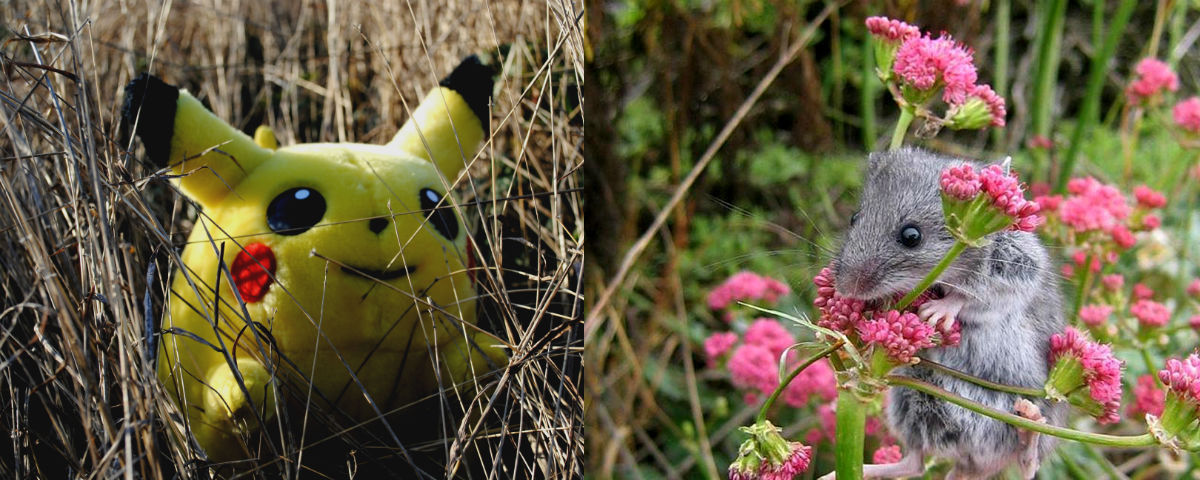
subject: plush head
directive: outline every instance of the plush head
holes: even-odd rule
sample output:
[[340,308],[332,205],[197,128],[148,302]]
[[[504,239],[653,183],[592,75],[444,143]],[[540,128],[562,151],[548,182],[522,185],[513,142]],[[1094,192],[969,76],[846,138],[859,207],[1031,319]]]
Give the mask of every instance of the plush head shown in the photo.
[[261,127],[253,139],[210,113],[193,95],[145,74],[126,87],[125,119],[140,137],[151,160],[169,168],[180,191],[202,207],[171,287],[169,316],[163,320],[158,362],[159,375],[186,411],[197,439],[213,459],[244,456],[236,440],[283,407],[276,394],[305,403],[311,381],[311,403],[361,421],[444,389],[459,391],[477,375],[494,369],[502,358],[492,339],[475,327],[475,292],[469,274],[468,232],[446,196],[488,130],[487,102],[492,88],[491,71],[470,56],[424,99],[388,145],[344,144],[304,144],[279,148],[271,131]]

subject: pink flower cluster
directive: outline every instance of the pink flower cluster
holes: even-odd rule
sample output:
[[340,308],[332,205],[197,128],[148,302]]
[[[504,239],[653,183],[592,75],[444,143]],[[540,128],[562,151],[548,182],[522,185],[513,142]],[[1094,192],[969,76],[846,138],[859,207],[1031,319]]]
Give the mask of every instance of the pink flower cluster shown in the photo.
[[[978,74],[973,62],[973,51],[944,34],[935,38],[928,34],[922,35],[918,28],[901,21],[882,17],[871,17],[866,20],[868,31],[887,47],[886,59],[882,59],[881,70],[889,67],[903,86],[920,93],[907,100],[923,104],[937,89],[941,88],[943,101],[951,107],[950,117],[955,117],[957,113],[964,113],[963,123],[952,128],[981,128],[985,125],[1001,126],[1005,124],[1006,109],[1004,100],[988,85],[977,85]],[[976,107],[961,108],[970,103]]]
[[1194,406],[1200,406],[1200,356],[1194,353],[1183,360],[1175,359],[1168,359],[1164,369],[1158,372],[1158,377],[1167,388],[1189,403]]
[[1175,105],[1172,112],[1175,123],[1186,131],[1192,133],[1200,133],[1200,97],[1193,96]]
[[711,335],[705,340],[704,345],[705,353],[710,365],[716,365],[721,357],[731,350],[738,340],[738,334],[731,332],[723,332],[721,333],[715,333]]
[[[760,394],[771,394],[779,386],[779,365],[784,352],[795,343],[794,336],[775,319],[761,318],[752,323],[741,338],[743,344],[734,348],[739,339],[737,333],[729,332],[712,334],[705,342],[705,349],[712,367],[718,365],[720,357],[732,350],[726,366],[735,387],[751,390],[747,396],[747,403],[755,402]],[[813,394],[825,401],[831,400],[837,396],[834,373],[827,360],[823,359],[809,366],[788,384],[783,394],[783,401],[792,407],[801,407],[807,404]],[[794,355],[788,355],[788,369],[795,368],[799,364]]]
[[873,35],[886,41],[900,43],[920,36],[920,32],[918,28],[901,21],[879,16],[868,17],[865,21],[868,31]]
[[1042,221],[1038,214],[1041,208],[1037,202],[1026,200],[1023,188],[1014,172],[1006,172],[998,165],[990,165],[976,173],[971,165],[964,164],[943,170],[940,180],[942,189],[949,197],[962,201],[970,201],[981,191],[989,196],[991,204],[1002,213],[1014,219],[1011,229],[1032,232]]
[[968,96],[977,98],[983,102],[988,108],[991,115],[991,121],[990,125],[994,127],[1003,127],[1006,123],[1006,106],[1004,98],[1000,96],[988,85],[976,85],[969,94]]
[[858,324],[859,337],[867,344],[876,345],[885,349],[889,357],[901,364],[909,363],[918,350],[934,346],[933,336],[936,331],[933,326],[923,321],[915,313],[902,313],[895,310],[889,311],[882,317]]
[[722,310],[735,302],[745,300],[775,302],[781,297],[791,292],[785,284],[769,277],[761,276],[751,272],[743,271],[732,276],[722,284],[711,291],[707,299],[709,307],[714,310]]
[[813,303],[820,313],[817,323],[821,327],[845,333],[849,333],[863,319],[869,317],[869,313],[865,313],[866,307],[864,301],[846,298],[837,293],[834,283],[834,275],[831,268],[825,267],[812,280],[817,289],[816,296]]
[[1124,277],[1119,274],[1109,274],[1103,276],[1101,279],[1103,286],[1110,291],[1116,292],[1122,289],[1124,284]]
[[1137,283],[1133,286],[1132,293],[1133,298],[1138,300],[1145,299],[1151,299],[1154,293],[1152,289],[1143,283]]
[[1109,233],[1118,228],[1123,228],[1122,222],[1129,216],[1131,210],[1121,192],[1116,187],[1104,184],[1092,177],[1072,178],[1068,183],[1067,190],[1071,195],[1062,201],[1057,213],[1065,224],[1077,232],[1097,231]]
[[820,399],[827,402],[837,397],[837,384],[833,369],[827,359],[822,359],[809,366],[788,384],[783,393],[784,402],[788,405],[797,408],[805,406],[814,395]]
[[1186,293],[1190,296],[1200,298],[1200,279],[1195,279],[1190,283],[1186,289]]
[[1116,359],[1109,346],[1091,341],[1082,333],[1072,327],[1066,327],[1065,333],[1052,335],[1050,357],[1052,363],[1058,362],[1060,358],[1069,356],[1078,360],[1083,367],[1083,379],[1089,389],[1091,399],[1103,407],[1103,413],[1098,416],[1098,422],[1108,424],[1118,422],[1121,396],[1121,374],[1122,362]]
[[899,445],[889,445],[879,447],[873,454],[873,464],[883,464],[898,463],[903,457]]
[[1136,386],[1134,388],[1134,403],[1129,406],[1128,415],[1135,416],[1141,414],[1149,414],[1161,416],[1165,405],[1165,392],[1159,388],[1154,377],[1150,375],[1144,375],[1138,378]]
[[1087,326],[1095,328],[1100,326],[1106,323],[1111,315],[1113,308],[1108,305],[1099,304],[1095,305],[1089,305],[1082,307],[1079,313],[1079,317]]
[[1160,192],[1154,190],[1144,185],[1141,185],[1133,189],[1134,196],[1138,204],[1144,207],[1152,209],[1160,208],[1166,205],[1166,197]]
[[973,63],[973,52],[945,35],[935,38],[928,35],[908,39],[897,50],[893,70],[903,82],[918,90],[925,91],[932,90],[939,86],[944,86],[943,99],[947,104],[962,104],[973,89],[977,78],[977,73]]
[[1145,327],[1161,327],[1166,325],[1170,317],[1170,309],[1163,304],[1147,299],[1141,299],[1134,303],[1130,308],[1131,313],[1138,319],[1140,324]]
[[973,199],[980,193],[982,186],[979,176],[969,164],[961,164],[963,165],[949,167],[941,173],[940,182],[942,191],[949,196],[961,201],[968,201]]
[[767,421],[740,428],[751,436],[739,449],[739,456],[730,466],[728,471],[730,480],[791,480],[808,468],[811,461],[812,448],[799,442],[788,441],[780,435],[781,429]]
[[1141,102],[1161,93],[1165,90],[1174,92],[1178,89],[1179,83],[1177,76],[1166,63],[1154,58],[1147,58],[1140,61],[1135,68],[1137,79],[1130,84],[1125,92],[1131,103]]

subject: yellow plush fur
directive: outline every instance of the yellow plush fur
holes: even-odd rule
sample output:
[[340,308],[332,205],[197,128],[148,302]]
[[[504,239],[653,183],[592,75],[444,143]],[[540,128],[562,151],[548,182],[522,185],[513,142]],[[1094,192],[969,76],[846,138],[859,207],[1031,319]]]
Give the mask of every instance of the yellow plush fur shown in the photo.
[[[270,130],[260,129],[252,139],[215,116],[184,90],[179,92],[168,159],[181,190],[203,207],[182,256],[187,271],[175,271],[159,350],[158,375],[186,412],[193,434],[212,460],[227,460],[249,455],[238,438],[255,430],[287,405],[277,398],[343,413],[360,422],[376,417],[367,396],[385,413],[443,389],[460,392],[476,376],[497,368],[505,358],[494,339],[474,326],[476,293],[465,267],[468,230],[458,227],[456,238],[447,238],[432,226],[421,206],[420,193],[428,188],[443,195],[476,151],[484,133],[482,121],[458,92],[441,86],[427,96],[393,140],[386,146],[359,144],[304,144],[278,148]],[[297,235],[280,235],[268,226],[266,211],[274,198],[296,186],[314,190],[324,197],[326,209],[318,224]],[[274,277],[262,299],[240,305],[229,272],[239,253],[252,243],[264,243],[276,257]],[[413,272],[386,281],[366,278],[351,271],[394,272],[409,266]],[[369,219],[387,219],[386,227],[378,234],[367,227]]]

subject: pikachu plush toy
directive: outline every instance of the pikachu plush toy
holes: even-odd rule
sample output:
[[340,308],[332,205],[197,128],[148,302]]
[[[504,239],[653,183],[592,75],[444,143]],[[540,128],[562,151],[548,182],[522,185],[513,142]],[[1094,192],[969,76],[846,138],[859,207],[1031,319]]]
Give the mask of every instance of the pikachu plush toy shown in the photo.
[[241,440],[290,405],[327,409],[363,422],[441,391],[462,393],[479,376],[502,366],[505,358],[496,340],[475,326],[475,291],[469,270],[468,234],[446,195],[488,131],[492,72],[473,56],[466,59],[427,96],[388,145],[332,143],[279,147],[271,130],[261,126],[252,139],[214,115],[187,92],[146,74],[126,86],[124,120],[141,139],[150,160],[169,169],[179,190],[202,208],[171,284],[168,315],[161,321],[157,374],[185,412],[195,439],[213,461],[253,456]]

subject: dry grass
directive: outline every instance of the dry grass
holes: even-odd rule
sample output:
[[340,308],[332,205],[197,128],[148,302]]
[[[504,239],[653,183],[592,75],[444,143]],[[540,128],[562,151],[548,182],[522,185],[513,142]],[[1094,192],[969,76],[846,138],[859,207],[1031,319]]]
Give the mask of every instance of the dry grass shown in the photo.
[[181,428],[179,411],[155,376],[147,345],[163,312],[167,282],[197,210],[156,174],[136,143],[123,143],[118,132],[120,90],[138,72],[148,70],[195,93],[219,116],[245,131],[263,123],[273,126],[282,145],[322,141],[386,142],[405,119],[409,108],[466,54],[482,53],[500,68],[492,116],[492,136],[456,200],[482,251],[480,322],[511,347],[512,359],[503,369],[481,379],[475,398],[440,402],[442,415],[422,441],[400,444],[370,426],[326,422],[324,437],[309,431],[302,445],[285,424],[262,439],[272,453],[236,469],[237,475],[270,477],[410,477],[419,468],[433,477],[561,477],[581,475],[583,459],[581,293],[577,292],[583,261],[582,166],[582,5],[556,0],[545,3],[491,0],[485,3],[424,1],[288,2],[213,1],[148,4],[116,0],[85,1],[17,1],[0,8],[3,135],[0,150],[0,422],[11,435],[12,454],[0,454],[0,477],[93,478],[189,478],[236,471],[204,462]]

